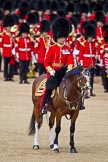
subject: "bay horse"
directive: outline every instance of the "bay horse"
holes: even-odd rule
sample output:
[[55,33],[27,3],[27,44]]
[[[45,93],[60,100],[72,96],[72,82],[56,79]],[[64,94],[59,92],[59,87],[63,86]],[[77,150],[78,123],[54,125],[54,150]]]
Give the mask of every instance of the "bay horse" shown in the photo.
[[[67,116],[71,117],[69,118],[71,122],[70,129],[70,153],[77,153],[77,150],[74,145],[74,139],[75,127],[75,123],[79,113],[80,107],[82,105],[86,91],[87,91],[89,84],[89,70],[84,70],[84,68],[80,66],[79,66],[75,68],[66,73],[60,84],[60,85],[55,91],[55,93],[53,97],[50,101],[47,106],[47,111],[50,112],[49,120],[48,122],[50,130],[50,147],[53,151],[58,152],[59,152],[58,140],[59,134],[61,130],[61,120],[63,116]],[[38,138],[38,132],[41,127],[43,121],[43,117],[40,113],[40,108],[41,96],[37,96],[35,95],[37,87],[38,87],[39,83],[43,81],[45,79],[46,75],[44,73],[34,80],[32,87],[32,99],[34,107],[33,112],[31,119],[29,130],[29,135],[34,135],[34,140],[33,149],[38,149],[40,148]],[[54,124],[56,120],[55,131],[55,137],[54,134]]]

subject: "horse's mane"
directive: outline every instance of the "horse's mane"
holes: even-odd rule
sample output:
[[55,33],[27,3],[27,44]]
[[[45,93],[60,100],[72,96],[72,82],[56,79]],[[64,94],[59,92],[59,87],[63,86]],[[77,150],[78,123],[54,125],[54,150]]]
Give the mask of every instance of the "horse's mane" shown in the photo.
[[82,66],[77,66],[79,67],[76,67],[69,71],[65,74],[65,79],[68,79],[74,76],[75,75],[80,75],[81,67]]

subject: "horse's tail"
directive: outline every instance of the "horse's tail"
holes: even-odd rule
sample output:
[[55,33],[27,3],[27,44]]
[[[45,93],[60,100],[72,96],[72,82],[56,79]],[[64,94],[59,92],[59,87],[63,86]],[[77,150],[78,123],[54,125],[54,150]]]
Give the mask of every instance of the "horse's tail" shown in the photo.
[[[34,113],[33,111],[32,115],[29,128],[29,132],[28,135],[34,135],[35,133],[35,118]],[[41,115],[39,116],[38,125],[38,129],[40,129],[42,125],[43,121],[43,116]]]

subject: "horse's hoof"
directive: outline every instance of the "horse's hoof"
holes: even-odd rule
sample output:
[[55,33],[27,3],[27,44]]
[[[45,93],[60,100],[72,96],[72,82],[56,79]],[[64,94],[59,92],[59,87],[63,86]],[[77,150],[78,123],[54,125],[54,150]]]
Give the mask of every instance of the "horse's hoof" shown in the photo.
[[53,149],[54,145],[55,144],[51,144],[50,147],[50,149]]
[[39,145],[33,145],[33,149],[38,150],[36,149],[40,149]]
[[60,153],[59,149],[57,148],[56,148],[52,150],[56,153]]
[[70,153],[77,153],[79,152],[75,149],[77,148],[71,148],[70,151]]

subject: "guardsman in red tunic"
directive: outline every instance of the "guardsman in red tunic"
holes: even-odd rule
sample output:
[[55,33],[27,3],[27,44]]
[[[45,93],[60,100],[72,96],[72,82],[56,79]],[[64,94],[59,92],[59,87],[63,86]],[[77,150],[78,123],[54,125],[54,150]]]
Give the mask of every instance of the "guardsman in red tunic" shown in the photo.
[[11,33],[11,26],[13,26],[14,22],[13,16],[10,14],[8,16],[7,14],[4,18],[4,22],[3,23],[4,29],[2,39],[2,55],[4,59],[4,80],[7,81],[12,79],[8,77],[10,77],[9,75],[9,71],[10,65],[9,65],[12,55],[12,50],[14,45],[13,40]]
[[74,4],[70,2],[70,4],[69,2],[67,6],[66,7],[66,19],[68,20],[73,16],[74,10]]
[[102,29],[102,28],[105,23],[105,17],[104,12],[100,11],[98,11],[94,14],[96,14],[95,17],[95,19],[97,23],[96,34],[96,38],[98,41],[103,40]]
[[30,29],[28,24],[27,23],[24,23],[20,24],[19,38],[18,36],[16,39],[16,49],[15,47],[16,55],[20,56],[19,57],[19,61],[20,71],[20,82],[18,83],[22,84],[24,82],[25,84],[29,84],[29,82],[27,80],[27,74],[29,70],[29,64],[31,59],[31,55],[33,51],[33,42],[32,42],[30,37],[28,36],[29,32],[29,28]]
[[[56,43],[54,45],[50,46],[48,52],[47,50],[46,55],[44,61],[44,65],[47,72],[47,78],[51,78],[49,77],[54,76],[56,77],[54,77],[57,82],[57,85],[53,83],[53,81],[50,82],[52,83],[49,83],[53,86],[49,88],[51,89],[46,89],[42,98],[42,102],[40,106],[40,109],[42,114],[46,113],[46,102],[47,104],[51,95],[52,91],[55,88],[53,87],[54,85],[56,89],[58,85],[59,86],[62,79],[65,74],[66,70],[72,69],[74,65],[74,61],[72,55],[71,50],[69,46],[65,45],[66,38],[68,37],[69,31],[69,21],[64,18],[59,18],[55,20],[52,26],[52,32],[53,38]],[[60,71],[58,70],[63,69],[61,74],[60,77],[57,77],[55,75],[56,71]],[[66,67],[67,65],[67,69]],[[64,69],[64,73],[63,71]]]
[[99,50],[100,60],[102,71],[101,75],[103,83],[103,84],[105,91],[104,92],[108,93],[108,24],[105,24],[102,29],[103,35],[104,40],[102,41],[101,42],[100,47],[99,45]]
[[39,38],[38,37],[34,43],[34,54],[37,55],[38,59],[37,58],[38,68],[39,75],[44,74],[42,73],[46,73],[46,71],[44,67],[44,62],[45,54],[49,47],[51,42],[51,38],[49,34],[48,34],[50,30],[50,25],[48,21],[49,20],[42,20],[41,23],[40,30],[41,36]]
[[80,42],[80,46],[79,59],[80,64],[86,68],[92,67],[90,71],[90,80],[91,90],[90,94],[91,96],[95,96],[95,94],[93,94],[93,90],[94,74],[94,68],[96,61],[97,44],[97,43],[95,39],[94,40],[95,36],[95,26],[91,25],[93,24],[88,24],[85,28],[85,35],[84,33],[85,40],[82,42]]

